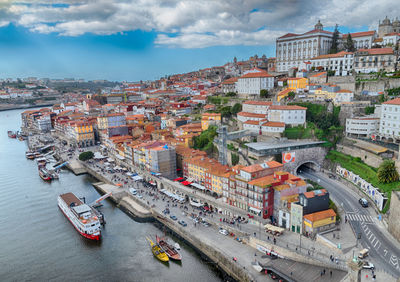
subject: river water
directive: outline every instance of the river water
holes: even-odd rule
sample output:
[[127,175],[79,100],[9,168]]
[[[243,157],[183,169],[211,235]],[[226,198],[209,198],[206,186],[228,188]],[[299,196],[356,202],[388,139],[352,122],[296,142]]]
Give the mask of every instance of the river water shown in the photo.
[[25,159],[26,143],[7,137],[7,130],[19,130],[21,124],[20,113],[24,110],[0,111],[0,281],[7,281],[118,281],[221,281],[219,274],[207,263],[202,260],[194,251],[180,242],[183,259],[182,264],[171,262],[166,265],[158,261],[152,254],[145,237],[163,233],[151,223],[140,223],[133,220],[107,200],[101,208],[107,223],[102,232],[102,239],[101,243],[88,241],[79,235],[57,207],[57,195],[72,191],[79,197],[85,197],[87,202],[91,202],[101,196],[90,184],[96,180],[87,175],[76,176],[67,171],[60,172],[60,179],[49,183],[42,181],[38,175],[36,162]]

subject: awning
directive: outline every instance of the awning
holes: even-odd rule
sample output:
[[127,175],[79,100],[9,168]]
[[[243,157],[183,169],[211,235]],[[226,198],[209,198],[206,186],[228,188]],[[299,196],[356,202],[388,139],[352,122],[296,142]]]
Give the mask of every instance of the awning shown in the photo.
[[180,183],[186,186],[190,185],[192,182],[187,181],[183,181]]
[[113,162],[115,161],[111,158],[107,158],[107,161],[111,163],[112,162]]
[[109,162],[105,162],[104,164],[105,166],[109,166],[111,164]]
[[133,174],[131,172],[127,172],[126,175],[128,176],[132,176]]
[[176,181],[183,180],[185,178],[182,177],[180,177],[173,180]]
[[256,264],[252,264],[253,268],[258,272],[261,272],[263,269],[258,263]]
[[161,174],[162,173],[153,172],[149,172],[153,175],[160,176]]
[[193,182],[192,184],[191,182],[191,186],[192,186],[201,190],[205,190],[205,187],[199,184]]
[[262,211],[261,210],[254,208],[250,206],[249,209],[254,212],[258,214]]

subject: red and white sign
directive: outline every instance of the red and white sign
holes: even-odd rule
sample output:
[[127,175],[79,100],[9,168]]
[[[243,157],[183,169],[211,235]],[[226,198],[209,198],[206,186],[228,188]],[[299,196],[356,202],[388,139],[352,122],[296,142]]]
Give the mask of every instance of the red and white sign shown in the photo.
[[295,161],[295,152],[288,152],[286,153],[282,153],[282,162],[285,163],[290,163]]

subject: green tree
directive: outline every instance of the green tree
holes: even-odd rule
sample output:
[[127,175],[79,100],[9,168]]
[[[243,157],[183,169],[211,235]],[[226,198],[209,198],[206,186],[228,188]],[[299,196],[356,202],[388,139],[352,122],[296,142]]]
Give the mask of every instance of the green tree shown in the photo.
[[82,153],[79,155],[79,160],[84,161],[86,161],[93,158],[94,157],[94,153],[91,151],[87,151]]
[[335,71],[333,70],[328,70],[327,73],[328,76],[334,76],[335,75]]
[[355,51],[355,47],[354,42],[352,38],[350,33],[348,33],[346,43],[344,45],[345,49],[349,52],[353,52]]
[[234,166],[238,164],[239,162],[239,156],[237,154],[231,153],[231,157],[232,165]]
[[292,99],[295,97],[295,93],[292,91],[291,90],[288,94],[288,96],[291,100]]
[[338,52],[339,36],[338,26],[336,23],[335,28],[333,34],[331,46],[329,52],[330,54],[334,54]]
[[230,97],[234,97],[238,95],[234,92],[229,92],[225,94],[227,95],[225,96]]
[[379,182],[384,183],[391,183],[399,180],[399,175],[394,161],[390,160],[386,160],[379,166],[378,170],[377,175]]
[[260,92],[260,97],[263,98],[267,98],[269,94],[268,90],[264,89],[261,89]]
[[230,117],[231,115],[231,106],[224,106],[226,107],[222,107],[220,111],[222,117]]
[[367,106],[365,109],[365,114],[368,115],[373,114],[375,110],[375,106]]
[[235,115],[241,111],[242,111],[242,104],[238,103],[237,103],[232,107],[231,111],[232,115]]

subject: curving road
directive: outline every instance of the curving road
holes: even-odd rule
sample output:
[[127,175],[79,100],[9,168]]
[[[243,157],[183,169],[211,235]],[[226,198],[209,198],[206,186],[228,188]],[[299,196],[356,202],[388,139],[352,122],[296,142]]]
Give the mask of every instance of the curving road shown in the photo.
[[359,196],[354,192],[343,184],[335,180],[320,172],[316,172],[308,169],[300,172],[299,175],[317,182],[329,191],[331,198],[339,205],[341,205],[346,214],[346,216],[356,234],[362,234],[359,242],[364,248],[368,248],[370,252],[369,256],[376,268],[382,269],[397,278],[400,277],[400,245],[388,236],[388,232],[378,220],[375,213],[372,211],[373,207],[364,208],[358,203]]

